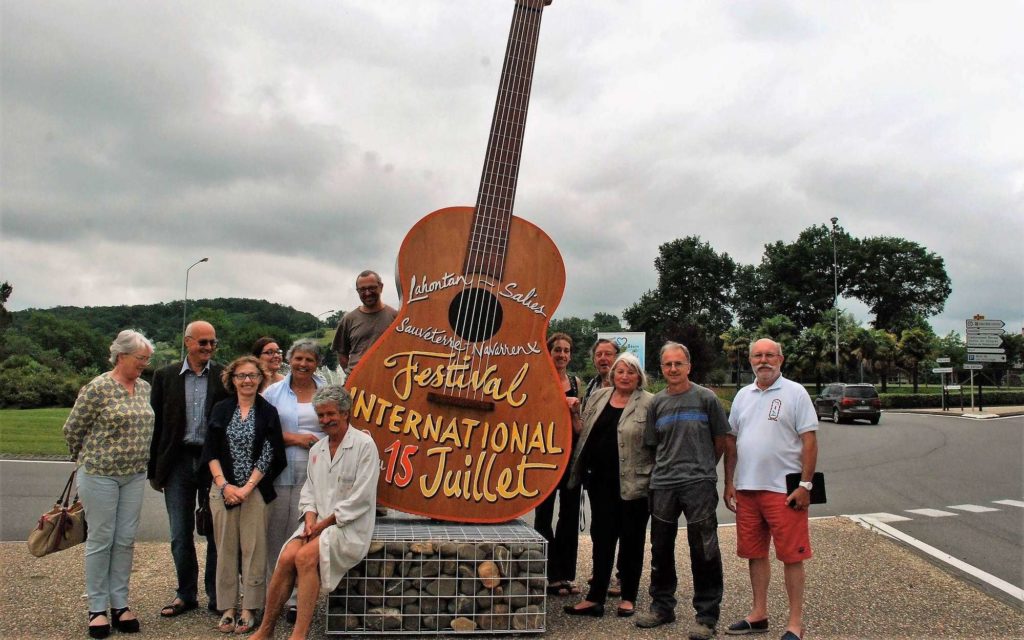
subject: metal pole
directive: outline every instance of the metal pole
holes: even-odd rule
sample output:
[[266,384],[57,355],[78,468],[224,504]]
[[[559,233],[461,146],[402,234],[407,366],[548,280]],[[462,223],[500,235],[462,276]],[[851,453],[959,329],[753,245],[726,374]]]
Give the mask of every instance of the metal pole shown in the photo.
[[833,307],[835,319],[835,365],[837,372],[839,376],[839,330],[838,301],[838,284],[836,236],[838,217],[831,217],[832,229],[833,261],[834,289]]
[[184,337],[186,326],[187,311],[188,291],[189,271],[195,266],[201,263],[209,261],[209,257],[204,257],[191,265],[186,269],[185,290],[183,305],[182,328],[181,360],[184,360],[185,356]]

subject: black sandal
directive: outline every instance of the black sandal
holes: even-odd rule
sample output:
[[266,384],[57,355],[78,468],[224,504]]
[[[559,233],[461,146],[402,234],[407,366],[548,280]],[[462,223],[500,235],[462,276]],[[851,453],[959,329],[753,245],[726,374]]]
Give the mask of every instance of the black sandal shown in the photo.
[[[91,638],[102,639],[107,638],[110,634],[111,627],[108,621],[108,624],[100,625],[88,625],[88,634]],[[96,612],[90,611],[88,614],[90,623],[95,619],[101,616],[108,616],[108,612],[104,610]]]
[[118,609],[111,609],[111,619],[113,628],[122,633],[138,633],[140,630],[140,624],[137,618],[126,620],[121,619],[124,614],[130,611],[130,607],[126,607]]
[[194,601],[190,602],[173,602],[173,601],[162,608],[160,614],[163,617],[174,617],[198,607],[198,602]]

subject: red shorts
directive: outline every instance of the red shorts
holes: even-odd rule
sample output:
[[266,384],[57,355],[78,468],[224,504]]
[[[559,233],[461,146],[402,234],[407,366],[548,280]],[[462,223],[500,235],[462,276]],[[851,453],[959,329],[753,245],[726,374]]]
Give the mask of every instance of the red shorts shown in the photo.
[[794,563],[812,557],[808,524],[808,511],[791,509],[786,503],[786,494],[768,491],[737,491],[736,523],[737,527],[737,556],[748,559],[767,558],[769,541],[773,539],[777,558],[784,563]]

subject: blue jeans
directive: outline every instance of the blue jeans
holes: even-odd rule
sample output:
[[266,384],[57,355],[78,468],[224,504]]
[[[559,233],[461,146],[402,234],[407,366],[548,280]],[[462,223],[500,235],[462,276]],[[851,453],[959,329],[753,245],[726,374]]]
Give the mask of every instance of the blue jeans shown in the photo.
[[[191,451],[180,453],[178,463],[171,471],[164,488],[164,497],[170,526],[171,550],[178,581],[176,594],[184,603],[197,602],[198,564],[194,541],[195,513],[199,492],[204,490],[199,484],[201,467],[199,454]],[[207,546],[204,583],[206,593],[211,603],[216,603],[216,577],[217,555],[213,534],[207,536]]]
[[650,489],[652,566],[649,592],[652,598],[651,610],[664,618],[673,616],[676,602],[677,575],[675,565],[675,545],[679,516],[685,515],[693,584],[693,605],[697,621],[713,627],[717,624],[724,591],[723,568],[717,532],[718,527],[716,510],[718,499],[715,481],[703,480],[672,489]]
[[82,466],[77,473],[78,492],[84,506],[88,530],[85,551],[85,577],[90,611],[105,611],[110,607],[117,609],[128,607],[128,590],[133,561],[134,544],[140,518],[146,481],[146,473],[121,476],[90,475]]

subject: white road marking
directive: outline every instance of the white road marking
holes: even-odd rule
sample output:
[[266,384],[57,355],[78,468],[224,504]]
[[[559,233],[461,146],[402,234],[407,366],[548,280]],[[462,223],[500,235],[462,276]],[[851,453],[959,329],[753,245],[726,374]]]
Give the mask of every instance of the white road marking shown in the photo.
[[1024,508],[1024,501],[1014,500],[994,500],[993,503]]
[[1024,589],[1018,587],[999,578],[981,570],[937,549],[882,522],[871,517],[871,514],[856,516],[845,516],[861,525],[903,542],[925,553],[974,577],[1024,603]]
[[950,505],[948,508],[974,513],[996,512],[1001,510],[995,508],[978,505],[968,504],[963,504],[961,505]]
[[909,509],[905,512],[931,517],[943,517],[954,516],[958,514],[950,512],[936,509],[924,508],[922,509]]
[[875,521],[882,522],[892,522],[909,521],[913,519],[907,517],[889,513],[880,512],[878,513],[862,514],[858,516],[848,516],[852,518],[868,518]]

